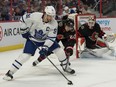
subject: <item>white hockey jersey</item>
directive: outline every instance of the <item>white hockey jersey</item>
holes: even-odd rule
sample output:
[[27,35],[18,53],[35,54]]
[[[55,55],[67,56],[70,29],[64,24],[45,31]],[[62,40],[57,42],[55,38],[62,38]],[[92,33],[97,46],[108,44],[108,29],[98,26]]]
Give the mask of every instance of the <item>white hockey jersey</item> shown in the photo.
[[[53,43],[53,41],[55,41],[57,34],[57,29],[58,25],[56,19],[55,21],[54,17],[52,21],[47,23],[43,22],[42,16],[43,18],[43,13],[37,12],[33,12],[35,13],[28,13],[21,17],[20,22],[21,29],[25,29],[28,28],[31,35],[31,36],[35,37],[31,39],[37,42],[45,42],[44,46],[45,45],[47,45],[49,48]],[[24,33],[26,33],[25,31]]]

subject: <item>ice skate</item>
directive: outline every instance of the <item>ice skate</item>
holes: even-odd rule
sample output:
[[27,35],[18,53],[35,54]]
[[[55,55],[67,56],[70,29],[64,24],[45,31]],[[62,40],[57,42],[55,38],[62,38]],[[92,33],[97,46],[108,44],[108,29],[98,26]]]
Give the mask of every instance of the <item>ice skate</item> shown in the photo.
[[4,80],[11,81],[13,78],[13,74],[12,76],[10,69],[5,75],[3,78]]
[[39,62],[40,61],[36,60],[32,63],[33,66],[37,66],[37,65]]
[[69,66],[65,69],[63,69],[64,71],[71,74],[75,74],[75,70],[70,68]]
[[[69,64],[68,60],[66,60],[63,62],[61,62],[60,66],[61,65],[63,70],[65,71],[63,72],[66,72],[70,74],[75,74],[75,70],[70,68],[70,62]],[[66,63],[64,63],[65,61]],[[66,61],[67,61],[68,62],[66,62]]]

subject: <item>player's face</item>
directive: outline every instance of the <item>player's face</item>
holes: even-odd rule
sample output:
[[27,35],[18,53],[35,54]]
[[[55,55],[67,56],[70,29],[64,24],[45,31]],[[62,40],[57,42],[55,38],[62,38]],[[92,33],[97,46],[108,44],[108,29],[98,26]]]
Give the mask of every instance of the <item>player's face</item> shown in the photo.
[[65,24],[65,29],[67,32],[72,30],[74,28],[66,25]]
[[93,21],[89,22],[88,21],[88,25],[91,30],[95,24],[95,22]]
[[67,13],[69,13],[69,9],[68,9],[64,11]]
[[53,21],[52,20],[53,17],[49,15],[44,15],[44,21],[47,22]]

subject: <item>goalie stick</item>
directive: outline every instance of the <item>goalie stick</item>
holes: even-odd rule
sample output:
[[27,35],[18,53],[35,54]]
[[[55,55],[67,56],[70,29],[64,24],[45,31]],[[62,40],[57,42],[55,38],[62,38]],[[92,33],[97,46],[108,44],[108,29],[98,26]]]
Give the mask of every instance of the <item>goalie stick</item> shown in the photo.
[[[51,64],[57,69],[60,73],[68,82],[67,84],[69,85],[73,85],[73,82],[66,77],[56,66],[48,57],[47,55],[46,57]],[[29,38],[32,43],[36,46],[39,51],[41,49],[36,45],[34,41],[33,41]],[[33,37],[32,37],[30,38],[35,38]]]

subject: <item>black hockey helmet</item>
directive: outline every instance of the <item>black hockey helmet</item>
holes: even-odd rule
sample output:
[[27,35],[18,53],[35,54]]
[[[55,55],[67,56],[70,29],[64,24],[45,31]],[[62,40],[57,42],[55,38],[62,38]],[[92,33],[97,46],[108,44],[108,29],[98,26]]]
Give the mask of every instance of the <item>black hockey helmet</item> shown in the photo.
[[68,18],[67,20],[66,18],[65,25],[66,25],[73,28],[74,26],[74,20]]

